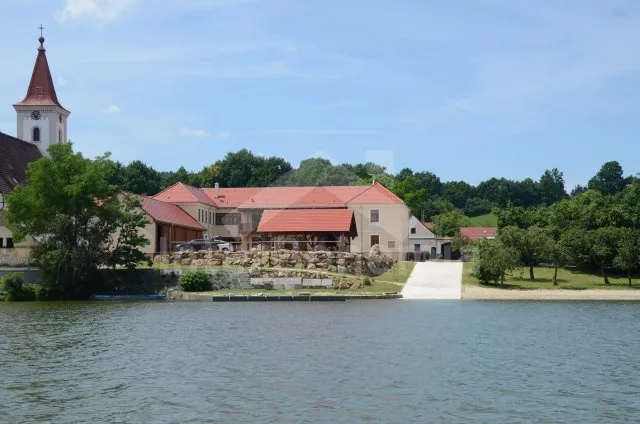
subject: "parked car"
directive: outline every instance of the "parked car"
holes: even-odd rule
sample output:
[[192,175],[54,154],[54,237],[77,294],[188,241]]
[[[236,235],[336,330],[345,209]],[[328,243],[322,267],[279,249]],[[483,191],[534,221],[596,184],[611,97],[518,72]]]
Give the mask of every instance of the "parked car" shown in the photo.
[[219,251],[233,251],[233,245],[230,243],[218,238],[212,238],[210,239],[196,239],[183,243],[176,245],[175,250],[178,251],[185,251],[189,250],[198,251],[202,250]]

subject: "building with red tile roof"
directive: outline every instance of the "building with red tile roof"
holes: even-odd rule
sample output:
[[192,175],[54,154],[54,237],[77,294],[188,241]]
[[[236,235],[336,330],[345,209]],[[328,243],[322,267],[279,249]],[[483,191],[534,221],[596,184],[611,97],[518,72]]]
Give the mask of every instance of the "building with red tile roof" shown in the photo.
[[[251,188],[224,188],[217,186],[210,188],[197,188],[178,183],[153,196],[154,200],[176,204],[206,228],[205,234],[236,241],[246,248],[275,237],[274,231],[268,231],[267,220],[282,214],[276,221],[279,225],[290,219],[290,225],[285,227],[281,234],[290,234],[293,228],[301,235],[325,233],[322,237],[327,238],[327,231],[320,231],[317,225],[330,217],[346,216],[350,213],[357,228],[338,232],[350,239],[350,249],[354,252],[367,252],[373,244],[378,244],[382,251],[401,258],[408,249],[408,228],[409,210],[403,201],[379,183],[362,186],[277,187]],[[283,212],[281,211],[308,210],[318,212]],[[326,210],[346,211],[332,213]]]
[[493,239],[495,238],[497,232],[497,228],[493,227],[463,227],[459,230],[461,235],[468,238],[473,241],[476,241],[482,238]]
[[345,233],[351,236],[357,236],[357,231],[353,211],[348,209],[289,209],[287,210],[267,210],[263,213],[256,232],[258,233]]

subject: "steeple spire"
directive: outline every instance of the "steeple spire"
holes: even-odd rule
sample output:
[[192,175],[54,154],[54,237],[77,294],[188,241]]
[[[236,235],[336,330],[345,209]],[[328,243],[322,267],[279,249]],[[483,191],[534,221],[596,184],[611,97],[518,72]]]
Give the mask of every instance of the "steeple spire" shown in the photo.
[[44,43],[45,39],[42,34],[43,27],[42,25],[38,28],[41,32],[39,39],[40,45],[38,48],[38,52],[31,79],[26,97],[20,102],[15,106],[57,106],[64,109],[58,100],[46,56],[46,51],[44,47]]

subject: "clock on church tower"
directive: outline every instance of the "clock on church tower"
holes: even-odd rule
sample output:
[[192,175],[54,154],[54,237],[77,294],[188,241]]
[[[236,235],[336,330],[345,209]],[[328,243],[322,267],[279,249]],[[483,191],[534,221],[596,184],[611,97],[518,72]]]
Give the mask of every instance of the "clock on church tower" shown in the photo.
[[20,102],[14,105],[17,115],[17,138],[36,144],[43,155],[47,156],[47,148],[53,144],[67,142],[67,119],[71,113],[60,104],[57,97],[48,63],[44,46],[44,39],[41,26],[41,34],[39,38],[40,45],[26,97]]

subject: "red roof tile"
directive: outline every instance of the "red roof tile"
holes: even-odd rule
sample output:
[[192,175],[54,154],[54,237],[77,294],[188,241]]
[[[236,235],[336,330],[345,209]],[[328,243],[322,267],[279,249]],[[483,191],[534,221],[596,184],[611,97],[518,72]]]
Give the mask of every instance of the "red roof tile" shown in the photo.
[[198,202],[212,206],[215,206],[214,202],[206,195],[202,189],[196,188],[179,182],[157,194],[153,198],[164,202],[175,203],[198,203]]
[[44,38],[40,37],[40,46],[38,52],[27,94],[25,98],[16,105],[54,106],[58,106],[64,109],[57,98],[53,81],[48,64],[44,47],[43,46]]
[[460,234],[474,241],[478,240],[482,238],[493,238],[496,236],[497,228],[493,227],[462,227],[460,230]]
[[178,206],[173,204],[161,201],[148,197],[142,197],[141,201],[143,209],[155,222],[193,229],[203,230],[206,229],[192,217]]
[[370,186],[366,186],[366,189],[348,202],[351,204],[403,204],[403,201],[384,186],[378,183],[375,183]]
[[348,209],[289,209],[285,210],[265,210],[262,216],[257,231],[259,233],[300,232],[345,232],[350,233],[355,237],[356,229],[353,211]]

